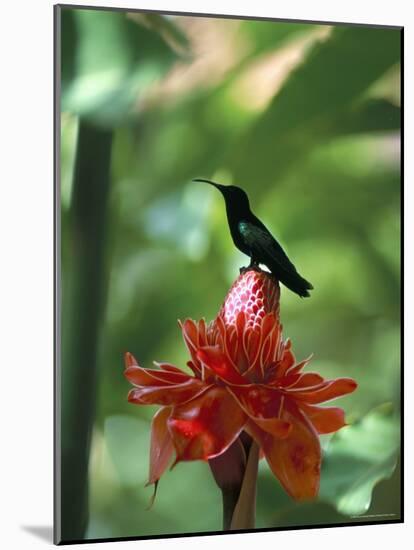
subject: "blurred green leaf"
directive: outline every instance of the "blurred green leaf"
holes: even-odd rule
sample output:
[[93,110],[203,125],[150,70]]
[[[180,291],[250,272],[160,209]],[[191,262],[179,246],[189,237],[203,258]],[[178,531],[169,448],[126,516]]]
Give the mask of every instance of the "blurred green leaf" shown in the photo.
[[[176,58],[175,54],[158,32],[154,32],[129,18],[123,12],[108,12],[97,10],[62,8],[62,86],[62,109],[92,119],[100,124],[112,127],[125,120],[137,100],[138,95],[164,73]],[[157,21],[160,28],[167,26],[171,33],[172,23],[163,23],[162,16],[154,16],[153,21]]]
[[321,502],[313,502],[309,503],[292,503],[280,510],[274,512],[273,516],[268,522],[269,525],[276,527],[282,526],[284,527],[319,525],[339,524],[349,522],[349,517],[338,512],[335,507],[327,503]]
[[[301,155],[329,135],[332,119],[351,108],[352,103],[377,79],[392,65],[398,62],[400,55],[400,31],[395,29],[383,29],[352,27],[336,27],[327,39],[315,45],[303,61],[291,74],[266,110],[261,115],[234,150],[230,160],[237,181],[266,181],[272,173],[274,182],[284,169],[295,164]],[[255,155],[250,154],[254,149]]]
[[357,106],[352,108],[347,112],[332,120],[332,133],[339,134],[349,134],[370,132],[399,131],[401,124],[401,109],[393,103],[384,99],[368,99]]
[[170,17],[166,16],[165,17],[154,13],[144,13],[132,12],[127,15],[133,20],[134,20],[159,34],[165,41],[179,56],[188,61],[192,58],[191,46],[190,42],[185,34],[173,21]]
[[354,425],[344,428],[332,437],[325,454],[321,480],[320,498],[332,502],[341,514],[356,515],[362,514],[368,510],[371,502],[372,492],[377,483],[391,476],[397,464],[400,435],[398,418],[386,406],[375,409]]
[[136,487],[142,487],[147,480],[148,464],[148,460],[144,460],[145,450],[147,450],[149,457],[149,444],[150,424],[141,419],[125,415],[115,415],[106,419],[104,426],[104,436],[108,451],[118,474],[121,485]]
[[256,54],[263,54],[269,51],[273,51],[292,38],[296,38],[298,34],[305,34],[319,27],[318,25],[312,25],[300,23],[288,22],[278,22],[276,25],[274,21],[260,21],[249,20],[241,22],[240,29],[251,45],[251,52],[249,57]]

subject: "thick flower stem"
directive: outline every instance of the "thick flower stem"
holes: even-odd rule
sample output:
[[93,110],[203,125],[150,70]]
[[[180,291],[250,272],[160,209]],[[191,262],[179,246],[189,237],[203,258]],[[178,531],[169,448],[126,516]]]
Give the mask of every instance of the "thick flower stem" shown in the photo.
[[223,511],[223,530],[229,530],[231,525],[233,514],[238,501],[245,473],[247,461],[247,454],[251,444],[251,438],[247,434],[243,434],[228,448],[226,452],[209,461],[210,467],[216,482],[222,493]]
[[[210,462],[216,480],[221,488],[222,493],[223,511],[223,530],[252,529],[255,525],[256,489],[259,453],[259,449],[257,445],[247,434],[243,434],[244,445],[244,460],[242,465],[240,460],[235,460],[241,456],[236,452],[236,448],[233,445],[226,454]],[[229,470],[232,470],[232,480]],[[239,470],[239,475],[233,474]],[[239,448],[243,448],[239,441]]]
[[223,516],[223,531],[227,531],[231,529],[233,514],[237,504],[240,492],[238,487],[228,487],[222,489]]
[[230,530],[247,529],[252,529],[255,527],[256,507],[257,478],[258,472],[259,450],[257,443],[253,441],[250,448],[244,477],[239,496],[232,518]]

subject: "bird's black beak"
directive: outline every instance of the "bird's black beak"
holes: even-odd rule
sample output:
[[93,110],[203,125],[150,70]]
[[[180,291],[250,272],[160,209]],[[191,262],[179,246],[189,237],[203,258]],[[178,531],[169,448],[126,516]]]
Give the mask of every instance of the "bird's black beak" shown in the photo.
[[215,187],[219,190],[224,194],[225,192],[226,186],[222,185],[207,179],[200,178],[196,178],[191,181],[198,182],[202,182],[207,183]]

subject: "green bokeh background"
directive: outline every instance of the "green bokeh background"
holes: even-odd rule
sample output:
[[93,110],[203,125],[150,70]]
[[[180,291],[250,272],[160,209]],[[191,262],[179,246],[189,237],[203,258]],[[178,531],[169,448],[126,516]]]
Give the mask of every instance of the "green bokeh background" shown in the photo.
[[[95,404],[95,416],[76,419],[80,428],[92,425],[89,464],[89,518],[85,538],[141,536],[220,530],[221,500],[206,463],[180,464],[162,478],[154,508],[146,510],[152,490],[144,487],[147,473],[150,421],[156,407],[138,407],[127,403],[128,384],[123,377],[122,352],[129,350],[148,368],[153,360],[166,360],[183,368],[188,358],[176,319],[214,317],[246,257],[235,249],[229,235],[222,198],[214,189],[190,180],[198,175],[241,186],[248,191],[253,209],[278,238],[302,274],[315,286],[311,299],[303,300],[282,288],[281,311],[284,334],[292,339],[296,357],[301,359],[313,352],[312,369],[328,377],[351,376],[360,384],[355,393],[340,400],[350,425],[333,437],[323,436],[325,454],[319,500],[305,504],[294,503],[283,491],[263,460],[259,472],[257,527],[276,527],[400,519],[399,411],[400,388],[400,29],[170,16],[63,8],[61,12],[61,213],[62,339],[74,327],[66,320],[70,302],[79,317],[87,316],[92,308],[98,308],[96,372],[83,388]],[[96,199],[95,207],[104,217],[105,231],[93,236],[105,251],[102,264],[92,278],[104,288],[99,303],[77,302],[70,285],[75,276],[88,282],[90,274],[75,266],[76,245],[85,235],[76,231],[76,207],[72,200],[76,184],[87,190],[88,180],[74,181],[75,157],[80,154],[77,136],[82,123],[113,138],[109,194]],[[71,350],[70,359],[62,357],[62,368],[76,388],[85,383],[72,367],[85,350]],[[73,420],[79,408],[74,398],[62,413]],[[102,165],[93,145],[86,153],[92,166]]]

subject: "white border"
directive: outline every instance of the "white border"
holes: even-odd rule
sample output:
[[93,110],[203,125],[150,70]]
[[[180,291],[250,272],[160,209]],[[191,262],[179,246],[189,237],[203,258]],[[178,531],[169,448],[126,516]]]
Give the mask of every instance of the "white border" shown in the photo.
[[[50,544],[24,530],[22,526],[46,526],[52,524],[52,340],[53,330],[52,287],[52,244],[53,240],[52,159],[53,144],[52,117],[52,4],[51,0],[22,0],[3,3],[1,21],[1,128],[2,144],[0,212],[0,294],[1,330],[0,363],[2,375],[1,413],[0,492],[2,527],[0,535],[2,547],[25,549]],[[409,465],[414,463],[412,428],[414,399],[410,395],[410,388],[414,388],[414,359],[409,337],[412,329],[410,313],[414,308],[412,286],[407,284],[406,309],[406,331],[407,339],[405,392],[406,396],[406,524],[257,534],[228,537],[215,537],[115,543],[106,543],[103,548],[128,547],[182,549],[197,544],[200,549],[260,544],[262,549],[278,547],[337,550],[375,546],[376,550],[387,549],[395,545],[404,548],[410,534],[413,540],[413,497],[414,479]],[[181,11],[191,11],[286,18],[401,25],[405,25],[406,105],[406,151],[410,151],[414,93],[412,63],[414,23],[410,13],[410,2],[402,0],[368,2],[349,0],[342,2],[323,0],[278,2],[234,0],[171,0],[165,1],[91,0],[83,4]],[[412,257],[408,254],[413,242],[412,192],[413,170],[410,155],[406,155],[406,281],[414,280]],[[82,545],[97,550],[102,544]]]

